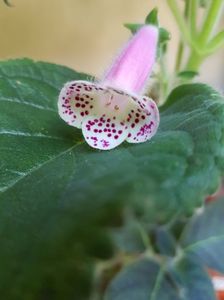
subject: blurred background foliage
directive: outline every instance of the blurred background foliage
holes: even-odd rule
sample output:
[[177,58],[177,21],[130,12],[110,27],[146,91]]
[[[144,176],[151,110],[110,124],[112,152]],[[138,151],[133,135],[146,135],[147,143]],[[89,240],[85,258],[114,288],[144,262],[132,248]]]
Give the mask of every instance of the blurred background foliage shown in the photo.
[[[159,17],[161,24],[171,32],[172,39],[169,45],[169,49],[167,61],[170,68],[174,67],[175,55],[177,50],[178,36],[178,30],[170,13],[167,6],[166,0],[11,0],[13,7],[9,8],[1,0],[0,7],[0,34],[1,38],[0,55],[0,60],[21,57],[30,57],[36,60],[41,60],[53,62],[71,67],[79,71],[83,71],[98,76],[100,76],[124,42],[130,35],[129,31],[121,25],[128,22],[142,22],[149,11],[156,6],[159,10]],[[224,90],[224,54],[222,49],[216,56],[210,57],[203,66],[201,80],[211,84],[216,88]]]

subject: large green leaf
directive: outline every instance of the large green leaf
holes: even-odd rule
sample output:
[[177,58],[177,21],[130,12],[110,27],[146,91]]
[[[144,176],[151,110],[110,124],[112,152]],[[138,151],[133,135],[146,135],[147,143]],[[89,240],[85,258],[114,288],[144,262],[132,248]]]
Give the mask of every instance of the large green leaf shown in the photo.
[[199,260],[206,265],[211,268],[219,271],[224,273],[224,199],[220,199],[206,206],[204,211],[198,215],[194,216],[188,225],[187,225],[182,237],[181,242],[185,252]]
[[[91,149],[84,141],[79,130],[69,127],[57,115],[57,96],[62,86],[66,81],[86,78],[86,76],[64,67],[39,62],[35,63],[29,60],[15,60],[0,63],[0,234],[1,238],[0,257],[0,294],[7,293],[7,299],[42,299],[42,294],[50,294],[49,299],[73,299],[74,292],[79,299],[88,293],[87,283],[91,275],[91,256],[106,258],[112,255],[112,247],[104,226],[120,223],[121,208],[126,205],[151,222],[169,220],[176,212],[191,213],[194,208],[202,203],[204,196],[215,191],[220,179],[220,170],[223,159],[223,142],[224,108],[222,97],[210,88],[203,85],[189,85],[180,87],[173,92],[161,114],[161,124],[159,132],[152,141],[137,145],[125,144],[112,151],[104,152]],[[81,279],[85,283],[85,287],[79,283]],[[76,284],[70,284],[72,279]]]

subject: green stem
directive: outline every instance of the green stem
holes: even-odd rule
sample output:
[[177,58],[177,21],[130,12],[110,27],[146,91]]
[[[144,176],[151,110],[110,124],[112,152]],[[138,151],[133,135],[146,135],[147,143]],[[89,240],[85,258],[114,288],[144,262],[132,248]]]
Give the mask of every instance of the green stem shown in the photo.
[[180,69],[182,61],[183,54],[184,50],[184,45],[182,41],[180,41],[179,44],[178,49],[176,62],[175,69],[176,73],[178,73]]
[[[222,45],[221,41],[223,38],[223,34],[221,33],[212,40],[212,44],[211,43],[209,48],[208,46],[208,42],[216,24],[218,20],[218,16],[222,9],[224,3],[223,0],[212,0],[211,4],[208,10],[203,26],[203,28],[199,36],[199,43],[201,46],[201,50],[199,53],[196,48],[195,50],[192,46],[192,49],[187,65],[185,69],[197,72],[204,60],[208,55],[212,53],[211,51],[212,45],[215,45],[218,43]],[[212,49],[215,51],[215,48]]]
[[167,0],[168,5],[170,9],[173,14],[174,18],[175,18],[181,32],[184,40],[189,44],[192,44],[191,37],[188,29],[187,24],[184,17],[183,16],[180,10],[178,4],[177,6],[176,0]]
[[160,60],[161,76],[161,80],[160,80],[162,88],[162,92],[161,99],[162,97],[162,102],[164,102],[167,96],[169,84],[169,76],[167,70],[165,60],[164,62],[165,56],[162,56]]
[[[184,44],[182,40],[180,40],[178,48],[176,63],[175,68],[176,73],[178,73],[180,69],[181,65],[184,52]],[[189,16],[190,12],[191,5],[190,1],[192,0],[189,0],[185,2],[185,7],[184,16],[186,21],[188,21]]]
[[198,3],[199,5],[198,0],[190,0],[189,7],[190,5],[190,13],[189,17],[190,23],[190,28],[191,36],[194,37],[197,35],[197,15]]
[[223,0],[212,0],[211,3],[210,7],[209,7],[207,15],[205,16],[205,20],[203,26],[203,28],[200,34],[199,39],[202,46],[205,46],[210,38],[216,24],[219,19],[218,16],[222,10],[222,9],[224,2]]
[[224,31],[222,31],[218,33],[208,44],[208,54],[213,53],[219,49],[224,46]]
[[187,66],[185,68],[186,70],[193,71],[197,72],[203,61],[205,57],[199,54],[193,50],[192,50],[191,54],[187,63]]

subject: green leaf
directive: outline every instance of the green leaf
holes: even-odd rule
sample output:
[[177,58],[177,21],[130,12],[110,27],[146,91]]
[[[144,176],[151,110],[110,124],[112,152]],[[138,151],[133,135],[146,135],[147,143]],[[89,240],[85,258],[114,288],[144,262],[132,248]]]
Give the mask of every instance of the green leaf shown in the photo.
[[170,40],[170,34],[165,28],[161,27],[159,29],[159,40],[158,44],[157,57],[161,57],[162,56],[166,53],[167,49],[167,45],[169,40]]
[[186,300],[215,300],[216,298],[215,292],[210,278],[205,268],[196,261],[191,258],[186,256],[172,264],[170,271],[172,277],[176,284],[179,288],[181,299]]
[[161,46],[167,43],[170,39],[170,34],[165,28],[161,27],[159,29],[159,42]]
[[[115,228],[114,229],[112,233],[112,236],[116,245],[120,252],[128,253],[132,254],[133,253],[141,253],[145,251],[146,247],[145,243],[144,245],[145,239],[144,241],[145,235],[143,238],[142,234],[142,230],[144,230],[141,226],[140,224],[136,223],[136,221],[132,220],[126,220],[122,226],[123,227]],[[146,238],[148,242],[148,237],[146,233]]]
[[156,8],[154,8],[147,16],[145,20],[145,24],[151,24],[157,26],[159,25],[158,18],[158,9]]
[[158,133],[152,141],[136,145],[126,143],[112,151],[100,151],[92,149],[85,143],[79,130],[66,125],[59,117],[57,111],[57,99],[60,89],[66,81],[78,79],[92,79],[62,66],[28,60],[13,60],[0,63],[0,233],[1,237],[0,258],[0,292],[6,300],[38,300],[46,297],[58,300],[65,299],[74,299],[74,294],[81,300],[88,296],[93,269],[94,257],[105,259],[113,255],[113,247],[106,227],[120,224],[123,208],[128,206],[128,209],[138,213],[138,217],[151,222],[165,222],[174,216],[178,210],[183,214],[191,214],[195,207],[201,204],[205,196],[215,191],[219,183],[223,164],[223,139],[224,113],[223,98],[211,88],[198,84],[179,87],[171,94],[166,105],[161,110],[161,125]]
[[131,23],[127,23],[123,25],[125,26],[125,27],[130,30],[132,34],[134,34],[145,24],[137,24]]
[[153,261],[149,259],[142,259],[123,269],[115,278],[111,283],[106,292],[105,300],[122,300],[126,299],[133,300],[157,300],[161,299],[168,300],[176,300],[180,299],[177,294],[170,280],[166,277],[165,270],[158,263]]
[[175,256],[176,252],[176,242],[174,238],[170,232],[164,228],[160,227],[157,227],[155,230],[154,234],[155,244],[160,254],[168,256]]
[[190,255],[203,263],[209,267],[218,271],[224,273],[224,262],[223,258],[224,248],[224,199],[219,199],[205,206],[205,208],[203,212],[193,217],[192,219],[186,227],[181,240],[181,243],[184,248],[184,251]]
[[194,71],[183,71],[178,73],[178,77],[185,79],[192,79],[197,76],[199,75],[199,73]]
[[216,298],[213,286],[209,276],[206,270],[201,264],[189,257],[185,256],[179,260],[175,259],[168,261],[162,265],[150,259],[146,258],[140,260],[124,268],[112,281],[108,287],[105,296],[105,300],[121,300],[125,299],[134,300],[158,300],[162,299],[167,300],[171,299],[184,300],[215,300]]

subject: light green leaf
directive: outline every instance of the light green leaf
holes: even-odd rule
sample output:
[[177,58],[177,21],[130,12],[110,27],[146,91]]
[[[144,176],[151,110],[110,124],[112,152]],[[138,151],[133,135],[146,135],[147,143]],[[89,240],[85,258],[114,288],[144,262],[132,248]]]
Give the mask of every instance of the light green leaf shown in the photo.
[[79,130],[66,125],[59,117],[57,111],[57,99],[59,91],[65,82],[70,80],[91,78],[61,66],[27,60],[14,60],[0,63],[0,233],[1,237],[0,258],[0,295],[7,293],[7,300],[40,300],[42,294],[56,294],[58,299],[73,299],[74,291],[80,300],[87,295],[92,272],[91,268],[93,257],[108,258],[114,253],[105,226],[119,224],[123,207],[128,206],[130,210],[137,212],[139,217],[151,222],[165,222],[179,211],[184,214],[191,214],[195,207],[201,204],[206,195],[215,191],[220,180],[224,152],[223,143],[224,111],[223,98],[212,89],[204,85],[188,85],[177,88],[169,98],[166,106],[161,109],[161,125],[158,133],[152,141],[137,145],[125,144],[112,151],[105,152],[92,149],[85,143]]
[[189,224],[187,225],[181,240],[181,243],[184,248],[185,252],[199,260],[206,265],[211,268],[219,271],[224,273],[224,261],[223,257],[224,249],[224,199],[219,199],[206,206],[203,212],[193,217]]

